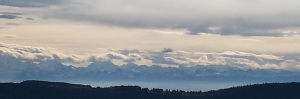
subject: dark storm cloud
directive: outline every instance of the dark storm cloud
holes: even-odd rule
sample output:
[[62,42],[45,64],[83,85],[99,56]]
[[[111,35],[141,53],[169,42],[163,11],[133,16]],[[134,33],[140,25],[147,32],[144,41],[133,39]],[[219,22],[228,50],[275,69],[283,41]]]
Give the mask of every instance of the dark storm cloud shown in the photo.
[[8,6],[21,7],[45,7],[53,5],[58,5],[63,3],[68,0],[1,0],[0,3],[0,5]]

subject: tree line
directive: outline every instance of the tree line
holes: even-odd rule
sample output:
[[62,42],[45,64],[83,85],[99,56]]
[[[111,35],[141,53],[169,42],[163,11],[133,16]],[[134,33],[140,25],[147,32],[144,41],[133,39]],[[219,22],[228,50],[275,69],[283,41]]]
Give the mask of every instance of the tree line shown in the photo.
[[104,87],[106,88],[98,87],[94,88],[88,85],[71,84],[67,83],[59,82],[33,81],[26,81],[19,83],[0,83],[0,99],[300,99],[300,83],[295,82],[287,83],[270,83],[250,85],[241,86],[224,89],[208,91],[207,92],[197,91],[168,90],[164,90],[156,88],[152,89],[144,88],[137,86],[122,86]]

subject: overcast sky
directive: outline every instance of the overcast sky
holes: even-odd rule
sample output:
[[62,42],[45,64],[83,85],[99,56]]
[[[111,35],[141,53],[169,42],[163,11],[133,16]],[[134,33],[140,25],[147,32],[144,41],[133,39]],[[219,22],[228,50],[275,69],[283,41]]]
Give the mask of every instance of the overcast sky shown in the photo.
[[237,51],[261,54],[283,55],[300,54],[300,0],[193,0],[98,0],[89,0],[85,1],[81,0],[0,0],[0,42],[5,43],[32,46],[56,48],[67,54],[72,54],[83,55],[87,53],[94,53],[94,49],[103,48],[126,49],[149,50],[161,50],[165,48],[170,48],[174,50],[181,50],[191,52],[216,52]]

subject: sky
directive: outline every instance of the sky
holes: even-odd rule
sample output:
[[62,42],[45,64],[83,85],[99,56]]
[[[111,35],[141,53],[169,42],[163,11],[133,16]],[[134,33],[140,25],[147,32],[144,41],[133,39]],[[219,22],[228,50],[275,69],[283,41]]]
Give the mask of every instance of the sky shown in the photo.
[[188,66],[197,65],[234,65],[246,67],[263,68],[290,69],[288,70],[300,69],[300,0],[253,0],[249,1],[243,0],[162,0],[90,0],[86,1],[80,0],[0,0],[0,31],[1,53],[7,53],[16,57],[22,57],[29,58],[25,55],[34,55],[30,59],[39,55],[52,57],[56,55],[60,58],[57,61],[84,66],[89,63],[99,59],[113,61],[118,65],[133,61],[138,64],[172,66],[184,65]]

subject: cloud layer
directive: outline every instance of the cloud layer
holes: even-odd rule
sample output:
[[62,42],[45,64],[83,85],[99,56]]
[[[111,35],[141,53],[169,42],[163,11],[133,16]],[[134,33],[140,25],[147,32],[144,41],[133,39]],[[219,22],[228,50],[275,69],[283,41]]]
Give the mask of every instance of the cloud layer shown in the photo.
[[53,5],[58,5],[62,4],[68,0],[50,0],[52,1],[46,0],[25,0],[27,1],[21,0],[1,0],[0,3],[0,5],[10,6],[21,7],[47,7]]
[[65,63],[63,62],[70,63],[75,63],[82,62],[82,59],[78,57],[75,55],[67,55],[55,49],[51,48],[36,47],[30,46],[23,46],[15,44],[9,44],[1,43],[0,46],[0,52],[1,56],[4,56],[18,59],[20,61],[28,61],[37,62],[53,60],[58,62]]
[[23,18],[19,15],[23,15],[20,13],[16,13],[4,12],[0,12],[0,19],[14,19]]
[[[87,1],[71,0],[53,0],[49,1],[45,0],[1,0],[0,5],[19,7],[47,7],[54,6],[57,8],[51,11],[47,10],[48,13],[42,13],[43,17],[77,21],[85,21],[102,24],[130,28],[165,29],[163,28],[176,29],[183,29],[188,30],[187,34],[196,35],[200,33],[207,33],[225,35],[257,36],[273,36],[277,37],[298,35],[300,26],[300,15],[299,0],[293,0],[286,1],[278,0],[250,1],[230,0],[229,1],[217,0],[208,1],[202,0],[192,0],[188,1],[176,0],[167,0],[163,1],[151,0],[138,1],[118,0],[112,0],[108,1],[102,0],[91,0]],[[292,32],[285,32],[290,31]]]
[[[91,53],[84,55],[73,55],[65,54],[55,49],[51,48],[34,47],[30,46],[25,46],[13,44],[8,44],[0,43],[0,54],[3,59],[14,59],[17,61],[24,61],[36,63],[36,62],[49,61],[55,61],[60,63],[73,64],[79,64],[95,62],[103,62],[107,61],[116,62],[122,62],[122,64],[132,63],[140,65],[149,65],[147,66],[155,65],[175,67],[182,66],[187,66],[187,67],[200,65],[203,66],[229,66],[241,68],[246,69],[252,68],[267,69],[275,69],[296,70],[300,70],[300,55],[285,55],[281,56],[266,54],[257,54],[244,52],[234,51],[228,51],[220,53],[216,53],[214,52],[210,53],[196,52],[174,51],[165,52],[165,49],[161,51],[162,50],[125,50],[127,49],[122,50],[102,49],[104,48],[98,49],[100,53]],[[88,66],[86,65],[81,65],[81,67]]]

